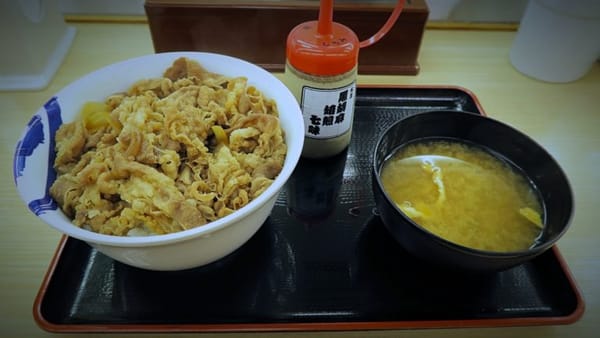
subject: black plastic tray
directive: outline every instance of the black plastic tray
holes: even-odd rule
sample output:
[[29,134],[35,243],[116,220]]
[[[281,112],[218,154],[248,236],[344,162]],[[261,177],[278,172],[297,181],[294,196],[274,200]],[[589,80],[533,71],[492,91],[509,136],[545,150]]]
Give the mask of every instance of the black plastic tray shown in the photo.
[[484,114],[475,96],[465,89],[454,87],[362,87],[357,90],[356,112],[352,142],[347,151],[331,159],[318,161],[302,160],[280,195],[270,217],[249,242],[222,260],[200,268],[174,272],[155,272],[130,267],[110,259],[79,240],[66,237],[60,243],[34,304],[34,318],[41,328],[56,332],[158,332],[340,330],[450,327],[476,327],[571,324],[581,317],[584,307],[581,295],[568,268],[556,247],[532,261],[503,272],[470,275],[439,270],[408,255],[390,238],[377,215],[372,196],[370,178],[371,153],[379,133],[394,121],[410,114],[437,109],[457,109]]

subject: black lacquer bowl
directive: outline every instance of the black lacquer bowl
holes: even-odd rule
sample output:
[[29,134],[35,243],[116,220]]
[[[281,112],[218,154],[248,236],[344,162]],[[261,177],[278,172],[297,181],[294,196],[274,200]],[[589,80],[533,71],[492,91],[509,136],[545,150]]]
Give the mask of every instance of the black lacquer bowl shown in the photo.
[[[374,151],[372,172],[374,197],[382,221],[392,236],[412,255],[448,268],[457,268],[469,271],[495,271],[502,270],[518,265],[539,255],[553,246],[568,229],[573,211],[573,196],[567,177],[554,158],[534,140],[510,126],[485,116],[459,111],[444,110],[419,113],[397,121],[384,132],[376,144]],[[544,228],[537,241],[528,250],[515,252],[495,252],[472,249],[453,243],[433,234],[413,221],[398,208],[384,190],[379,174],[383,163],[397,148],[410,142],[426,138],[445,138],[456,139],[480,145],[520,168],[539,190],[544,212]]]

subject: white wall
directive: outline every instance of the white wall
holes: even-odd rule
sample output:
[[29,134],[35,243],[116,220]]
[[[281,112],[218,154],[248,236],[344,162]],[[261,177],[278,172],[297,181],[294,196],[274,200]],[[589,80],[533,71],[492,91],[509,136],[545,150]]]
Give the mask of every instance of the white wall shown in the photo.
[[496,0],[426,0],[430,11],[429,20],[438,21],[479,22],[519,22],[527,4],[527,0],[506,0],[502,1]]
[[60,0],[60,7],[62,12],[66,14],[89,14],[112,15],[145,15],[144,8],[144,0]]

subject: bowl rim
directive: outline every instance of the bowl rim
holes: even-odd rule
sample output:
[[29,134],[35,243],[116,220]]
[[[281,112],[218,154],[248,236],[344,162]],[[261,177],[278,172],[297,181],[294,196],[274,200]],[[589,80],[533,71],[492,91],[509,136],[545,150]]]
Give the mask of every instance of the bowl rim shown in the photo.
[[[386,128],[380,135],[375,145],[372,160],[372,174],[375,178],[377,183],[377,189],[381,192],[384,197],[386,202],[412,227],[428,235],[439,244],[468,255],[489,258],[509,259],[527,256],[534,256],[542,253],[554,245],[567,231],[570,227],[572,222],[575,207],[573,190],[566,174],[563,169],[552,155],[542,146],[530,136],[510,125],[499,120],[485,115],[477,114],[461,110],[455,110],[442,109],[421,112],[405,117],[396,121]],[[383,140],[390,130],[409,119],[421,118],[420,115],[430,115],[433,114],[454,114],[463,118],[471,118],[483,120],[489,123],[496,124],[519,134],[524,137],[531,143],[542,151],[554,164],[561,174],[565,179],[566,187],[569,192],[571,202],[569,215],[565,226],[551,239],[539,244],[535,244],[527,249],[515,251],[496,251],[477,249],[462,245],[448,240],[430,231],[413,220],[404,213],[393,201],[384,187],[380,177],[380,172],[384,162],[389,158],[394,151],[385,155],[381,162],[380,166],[377,165],[377,154]],[[505,156],[492,148],[491,150],[503,156]]]
[[[296,102],[296,104],[287,104],[291,121],[284,133],[288,147],[282,170],[268,188],[260,195],[252,200],[246,205],[231,214],[200,226],[172,233],[146,236],[118,236],[98,233],[75,226],[59,207],[51,213],[42,213],[37,216],[50,226],[67,235],[94,244],[118,247],[142,247],[156,246],[188,240],[194,238],[208,235],[226,227],[245,217],[259,209],[272,198],[276,198],[285,183],[291,175],[300,157],[304,140],[303,127],[304,123],[300,109],[294,96],[284,84],[275,75],[256,65],[242,59],[228,55],[206,52],[183,51],[148,54],[119,61],[102,67],[88,73],[71,82],[51,96],[58,99],[71,91],[83,82],[90,81],[104,73],[109,72],[117,68],[150,60],[160,63],[168,59],[168,67],[179,57],[186,57],[197,61],[209,71],[213,71],[210,64],[216,60],[225,60],[246,69],[238,74],[223,74],[230,77],[241,76],[248,78],[248,86],[254,86],[264,93],[266,86],[254,83],[255,78],[265,79],[269,80],[269,90],[282,97],[276,101],[281,115],[281,101],[290,102]],[[16,160],[20,149],[20,144],[27,131],[26,127],[18,140],[13,159],[13,165]],[[133,85],[136,81],[156,76],[150,75],[140,78],[132,78],[128,84],[116,84],[115,87],[121,86],[127,88]],[[17,177],[15,173],[14,181],[21,198],[25,203],[29,202],[24,195],[22,187],[17,184]],[[295,134],[301,135],[292,146],[286,136]],[[298,126],[298,133],[290,132],[290,126]],[[43,105],[31,117],[38,115],[44,109]],[[57,222],[55,215],[61,218]],[[164,72],[165,69],[160,69],[160,73]],[[252,73],[255,77],[248,74]]]

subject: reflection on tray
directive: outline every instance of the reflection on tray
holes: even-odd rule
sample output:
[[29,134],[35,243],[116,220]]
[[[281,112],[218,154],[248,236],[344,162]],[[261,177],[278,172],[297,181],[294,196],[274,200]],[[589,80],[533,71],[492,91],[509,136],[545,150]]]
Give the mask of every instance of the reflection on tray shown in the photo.
[[293,174],[286,185],[288,207],[290,214],[306,224],[313,224],[322,221],[328,217],[334,210],[342,182],[347,155],[347,149],[339,154],[330,158],[317,160],[311,159],[301,158]]

